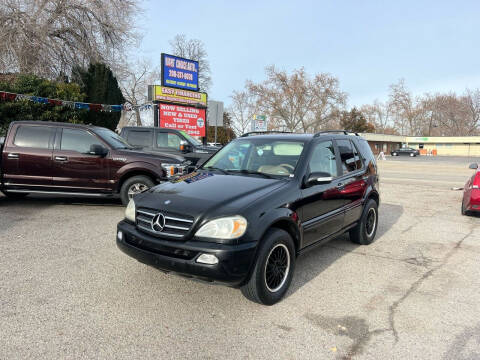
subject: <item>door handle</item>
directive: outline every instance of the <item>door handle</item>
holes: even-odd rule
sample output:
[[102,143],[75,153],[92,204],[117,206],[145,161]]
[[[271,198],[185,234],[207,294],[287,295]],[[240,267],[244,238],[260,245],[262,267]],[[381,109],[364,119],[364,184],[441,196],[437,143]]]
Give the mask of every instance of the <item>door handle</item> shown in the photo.
[[340,190],[344,189],[345,185],[346,184],[340,183],[339,183],[336,185],[337,189],[341,189]]
[[19,157],[19,155],[15,153],[9,153],[7,157],[10,159],[18,159]]
[[61,162],[65,162],[69,159],[67,157],[63,156],[55,156],[55,160]]

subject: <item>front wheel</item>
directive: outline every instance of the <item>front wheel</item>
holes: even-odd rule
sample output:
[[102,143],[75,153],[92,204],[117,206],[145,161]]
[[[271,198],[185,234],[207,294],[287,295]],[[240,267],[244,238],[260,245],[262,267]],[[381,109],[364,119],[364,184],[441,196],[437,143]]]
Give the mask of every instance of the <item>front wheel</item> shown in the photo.
[[361,217],[358,224],[350,231],[350,238],[352,242],[362,245],[367,245],[371,244],[374,240],[378,226],[378,205],[375,200],[369,199],[364,209]]
[[410,153],[410,157],[414,157],[416,155],[414,153]]
[[295,267],[295,247],[291,236],[283,230],[279,229],[270,229],[262,240],[253,271],[249,280],[241,289],[243,295],[250,300],[265,305],[273,305],[282,299],[289,288],[293,275]]
[[153,181],[149,177],[140,175],[141,176],[134,176],[126,180],[122,185],[120,192],[120,197],[123,204],[127,205],[130,200],[136,195],[145,191],[149,189],[155,185]]
[[393,155],[391,156],[397,156],[397,153],[395,152],[391,154]]

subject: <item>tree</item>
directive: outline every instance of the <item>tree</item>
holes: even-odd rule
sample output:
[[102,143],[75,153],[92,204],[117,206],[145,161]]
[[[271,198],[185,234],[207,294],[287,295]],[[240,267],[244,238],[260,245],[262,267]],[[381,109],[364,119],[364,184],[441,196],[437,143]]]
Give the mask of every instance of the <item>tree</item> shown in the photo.
[[232,102],[230,106],[228,107],[228,111],[231,115],[232,119],[232,127],[236,135],[240,136],[245,133],[250,129],[251,123],[255,114],[259,112],[258,100],[256,98],[252,93],[247,90],[242,91],[234,91],[231,96]]
[[209,90],[212,82],[211,77],[210,65],[208,59],[208,55],[203,42],[198,39],[187,39],[186,35],[182,34],[178,34],[170,42],[172,54],[173,55],[200,62],[199,63],[199,71],[198,75],[199,81],[199,87],[201,91],[206,92]]
[[[55,121],[77,123],[84,123],[87,111],[75,109],[65,106],[55,106],[48,104],[41,104],[32,102],[28,100],[22,100],[20,101],[0,101],[0,133],[4,133],[12,121],[25,120],[32,120]],[[21,94],[38,96],[69,101],[84,101],[85,97],[79,85],[75,83],[68,83],[46,80],[33,75],[16,75],[7,80],[0,80],[0,88],[4,91]]]
[[371,133],[375,132],[375,128],[373,124],[368,122],[363,114],[354,107],[349,111],[343,111],[341,115],[340,126],[344,129],[356,133]]
[[368,123],[373,124],[376,132],[386,134],[395,134],[396,132],[392,118],[392,114],[391,107],[387,104],[385,104],[377,100],[375,100],[373,104],[369,105],[364,105],[360,108],[360,112],[364,115]]
[[[150,100],[147,98],[148,85],[154,84],[160,77],[158,69],[153,67],[149,61],[144,59],[140,59],[133,63],[127,63],[123,66],[116,69],[120,77],[120,87],[126,102],[132,106],[136,126],[142,126],[140,111],[138,106],[143,104]],[[126,121],[127,125],[130,121],[129,117]]]
[[305,132],[314,132],[328,127],[334,120],[340,109],[344,107],[347,95],[339,90],[339,80],[327,73],[316,74],[312,80],[302,67],[296,70],[290,75],[283,71],[279,71],[273,66],[268,66],[266,70],[267,79],[261,83],[247,82],[248,89],[257,99],[259,108],[271,118],[282,120],[286,128],[291,131],[301,130]]
[[[116,79],[109,67],[101,63],[96,63],[89,66],[87,71],[78,68],[74,70],[76,79],[82,86],[82,92],[86,94],[85,102],[113,105],[124,104],[124,97]],[[106,127],[110,129],[115,129],[120,118],[120,112],[111,113],[90,111],[86,115],[85,121],[94,125]]]
[[[216,142],[220,143],[224,145],[228,143],[232,140],[236,138],[235,132],[233,130],[231,126],[231,120],[229,112],[224,112],[223,117],[223,127],[217,127],[217,137]],[[207,133],[207,142],[215,142],[215,126],[208,126]]]
[[133,20],[139,9],[133,0],[4,0],[0,5],[0,23],[2,27],[0,34],[0,71],[14,73],[28,73],[51,79],[70,74],[73,67],[78,66],[87,67],[90,62],[103,62],[110,65],[123,56],[125,49],[137,38],[132,25]]

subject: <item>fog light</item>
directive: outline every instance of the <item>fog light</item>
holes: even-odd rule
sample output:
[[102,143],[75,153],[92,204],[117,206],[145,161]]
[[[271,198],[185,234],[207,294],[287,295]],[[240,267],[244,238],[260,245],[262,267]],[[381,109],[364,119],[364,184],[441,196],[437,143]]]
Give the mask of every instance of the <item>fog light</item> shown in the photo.
[[123,240],[123,233],[122,231],[118,231],[117,236],[118,240]]
[[201,254],[196,261],[199,263],[213,265],[218,263],[218,259],[215,255],[209,254]]

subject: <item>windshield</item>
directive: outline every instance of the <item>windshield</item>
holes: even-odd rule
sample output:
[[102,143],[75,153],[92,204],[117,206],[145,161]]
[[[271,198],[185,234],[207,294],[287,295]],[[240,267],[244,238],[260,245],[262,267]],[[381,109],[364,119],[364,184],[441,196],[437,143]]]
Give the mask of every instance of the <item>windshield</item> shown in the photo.
[[225,146],[203,165],[203,169],[216,169],[224,172],[235,173],[253,173],[286,177],[293,177],[294,171],[302,153],[305,143],[301,141],[296,141],[259,138],[247,138],[234,141]]
[[106,142],[113,148],[116,149],[123,149],[127,148],[129,149],[133,147],[129,144],[121,137],[114,132],[108,129],[104,128],[97,128],[93,130]]
[[196,146],[201,146],[202,144],[201,142],[194,138],[184,131],[180,131],[185,138]]

